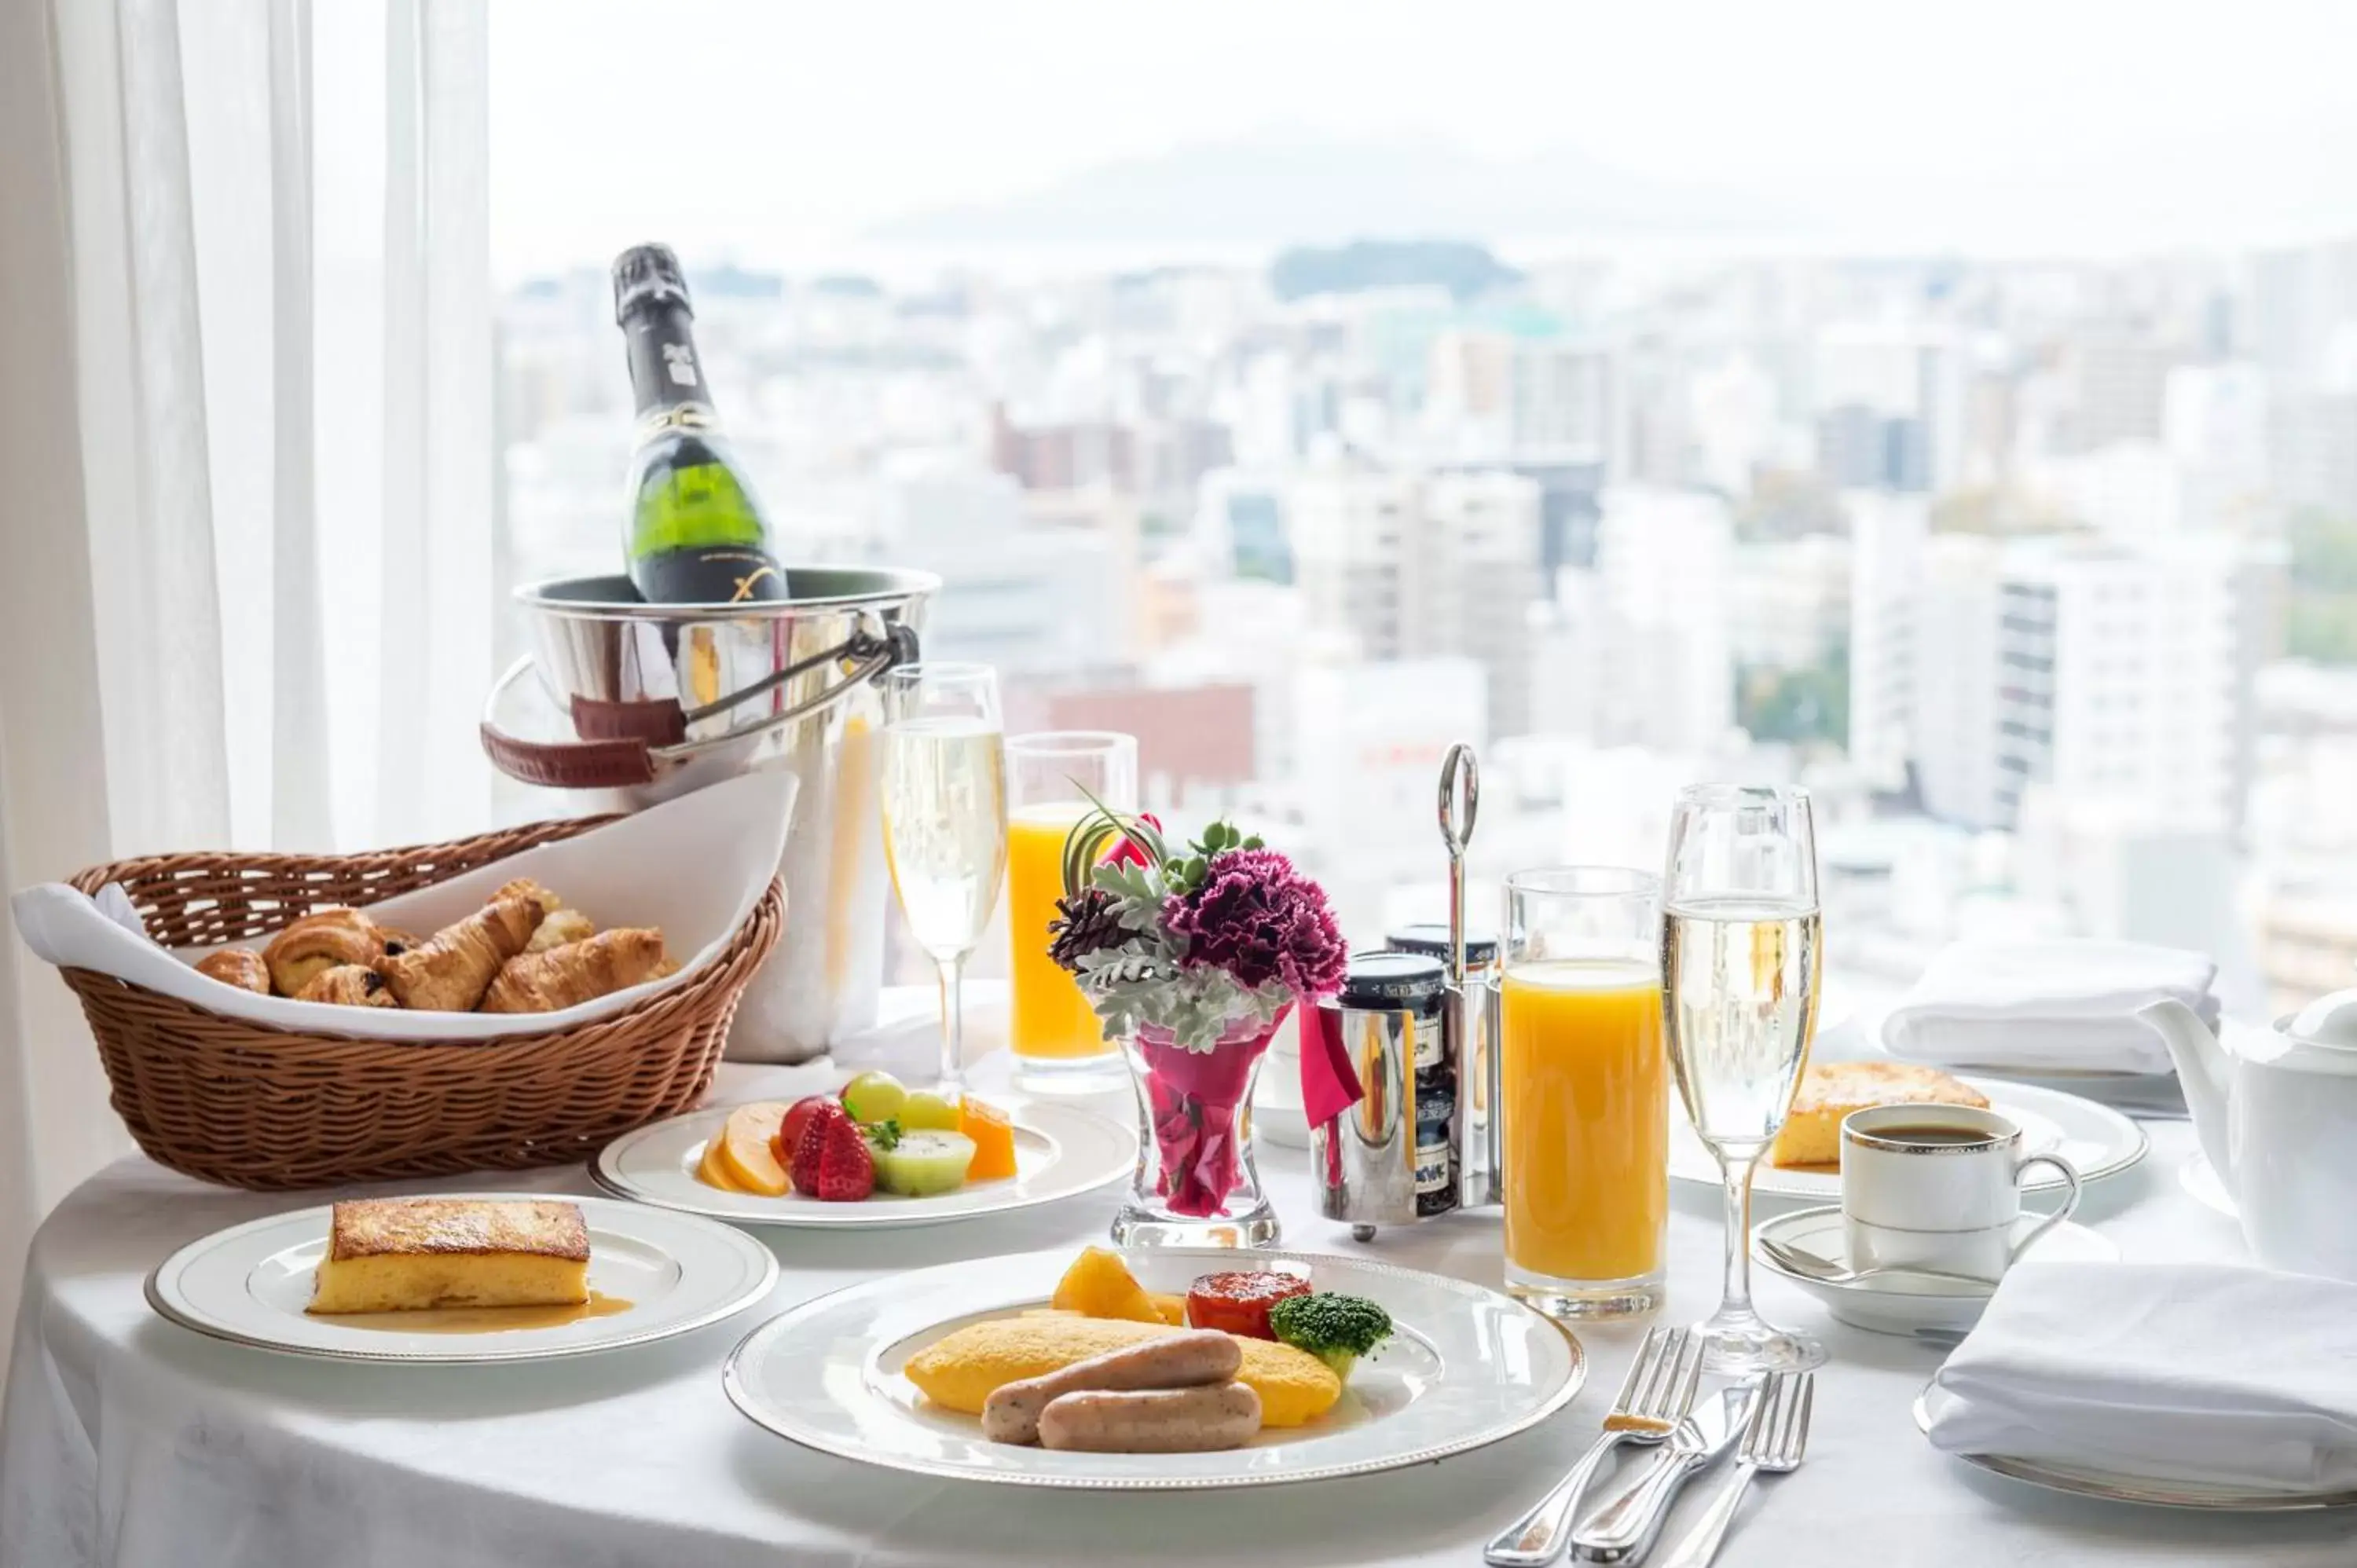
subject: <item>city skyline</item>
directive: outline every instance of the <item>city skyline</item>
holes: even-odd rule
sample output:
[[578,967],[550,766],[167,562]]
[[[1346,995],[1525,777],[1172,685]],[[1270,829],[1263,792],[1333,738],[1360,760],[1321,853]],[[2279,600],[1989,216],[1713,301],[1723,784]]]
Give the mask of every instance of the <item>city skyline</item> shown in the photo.
[[[1827,906],[1845,984],[1903,983],[1943,941],[1996,931],[2115,936],[2209,950],[2247,1005],[2294,1004],[2357,954],[2357,834],[2330,803],[2357,768],[2357,244],[2103,261],[1582,259],[1514,271],[1466,243],[1349,247],[1249,264],[1022,277],[976,266],[945,286],[688,264],[708,383],[789,560],[920,565],[945,580],[925,629],[929,654],[998,666],[1014,723],[1110,723],[1141,735],[1147,803],[1181,826],[1220,812],[1284,833],[1358,930],[1431,917],[1440,890],[1430,814],[1434,769],[1452,739],[1481,746],[1485,778],[1476,882],[1534,863],[1649,861],[1676,783],[1697,777],[1808,785],[1820,799]],[[503,560],[517,575],[608,570],[630,410],[603,268],[585,264],[507,293],[502,305]]]

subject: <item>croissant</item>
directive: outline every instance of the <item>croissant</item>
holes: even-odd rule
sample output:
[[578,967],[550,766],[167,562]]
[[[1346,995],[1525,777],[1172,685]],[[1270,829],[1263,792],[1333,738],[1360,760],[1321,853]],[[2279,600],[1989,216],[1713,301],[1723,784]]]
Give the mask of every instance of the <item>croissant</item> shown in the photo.
[[281,995],[295,996],[319,972],[340,964],[371,965],[383,954],[384,935],[363,912],[346,907],[330,907],[302,917],[280,931],[262,952],[274,986]]
[[514,878],[500,886],[488,902],[495,902],[512,897],[527,897],[538,904],[544,918],[556,913],[565,907],[562,898],[533,878]]
[[535,930],[525,950],[528,954],[544,952],[558,947],[587,940],[596,934],[595,925],[583,912],[569,908],[559,908],[548,913]]
[[508,1013],[554,1012],[646,981],[666,960],[662,932],[656,929],[615,929],[580,941],[508,961],[481,1004],[483,1012]]
[[261,955],[247,948],[221,948],[209,953],[195,964],[197,971],[219,982],[264,995],[271,995],[272,983],[268,968]]
[[298,993],[296,1000],[339,1005],[390,1008],[399,1005],[382,976],[372,969],[359,965],[338,965],[319,972]]
[[493,901],[463,920],[442,929],[423,944],[382,961],[380,970],[401,1006],[414,1010],[463,1012],[474,1009],[506,961],[522,950],[542,917],[539,906],[529,897],[512,897]]

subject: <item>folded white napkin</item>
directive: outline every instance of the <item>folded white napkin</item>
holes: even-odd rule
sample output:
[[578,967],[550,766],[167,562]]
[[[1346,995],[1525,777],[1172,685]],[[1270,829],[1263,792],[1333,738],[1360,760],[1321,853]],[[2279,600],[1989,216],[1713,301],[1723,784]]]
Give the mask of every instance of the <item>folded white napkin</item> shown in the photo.
[[1971,1336],[1950,1356],[1927,1395],[1932,1444],[1949,1452],[2042,1459],[2139,1477],[2293,1492],[2357,1487],[2357,1283],[2232,1266],[2028,1263],[2008,1272]]
[[2158,1035],[2134,1015],[2139,1008],[2167,996],[2181,1001],[2215,1025],[2219,1008],[2210,990],[2217,966],[2201,953],[2116,941],[2061,940],[2033,943],[1980,942],[1954,943],[1937,954],[1915,986],[1883,1022],[1882,1041],[1891,1056],[1942,1067],[1985,1067],[2029,1072],[2074,1070],[2167,1074],[2173,1064]]
[[63,884],[43,884],[17,892],[10,909],[28,948],[53,965],[93,970],[221,1014],[287,1029],[368,1038],[443,1041],[479,1039],[568,1027],[622,1011],[650,993],[676,985],[720,955],[775,875],[799,784],[791,774],[763,770],[682,797],[574,837],[544,844],[439,884],[370,906],[370,914],[385,924],[425,934],[468,915],[511,876],[532,876],[555,890],[603,928],[660,926],[681,972],[555,1013],[511,1015],[437,1013],[339,1006],[263,996],[213,980],[191,967],[210,949],[166,950],[151,941],[121,887],[109,884],[95,900]]

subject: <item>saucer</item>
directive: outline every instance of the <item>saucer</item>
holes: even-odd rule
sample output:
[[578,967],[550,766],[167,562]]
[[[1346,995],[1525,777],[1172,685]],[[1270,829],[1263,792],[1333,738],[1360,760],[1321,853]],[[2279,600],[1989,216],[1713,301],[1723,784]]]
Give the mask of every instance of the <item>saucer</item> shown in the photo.
[[[1979,1317],[1995,1285],[1976,1290],[1943,1282],[1893,1277],[1837,1285],[1784,1268],[1759,1245],[1758,1237],[1771,1237],[1781,1244],[1847,1268],[1846,1238],[1840,1208],[1832,1206],[1798,1210],[1766,1220],[1754,1228],[1754,1264],[1818,1298],[1838,1321],[1875,1332],[1910,1336],[1923,1330],[1959,1332],[1969,1330]],[[2116,1245],[2093,1230],[2067,1221],[2055,1226],[2029,1248],[2021,1261],[2062,1262],[2108,1262],[2120,1256]],[[2039,1224],[2040,1216],[2025,1214],[2014,1223],[2017,1237]]]

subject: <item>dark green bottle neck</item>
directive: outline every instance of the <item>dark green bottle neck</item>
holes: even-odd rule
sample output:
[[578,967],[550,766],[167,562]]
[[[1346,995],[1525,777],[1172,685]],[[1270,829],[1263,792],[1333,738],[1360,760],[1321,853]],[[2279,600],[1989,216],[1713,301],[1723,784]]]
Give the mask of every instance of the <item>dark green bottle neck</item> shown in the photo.
[[703,365],[693,343],[690,311],[676,302],[655,301],[635,309],[623,323],[629,366],[636,400],[636,413],[642,418],[692,405],[708,411],[713,404]]

